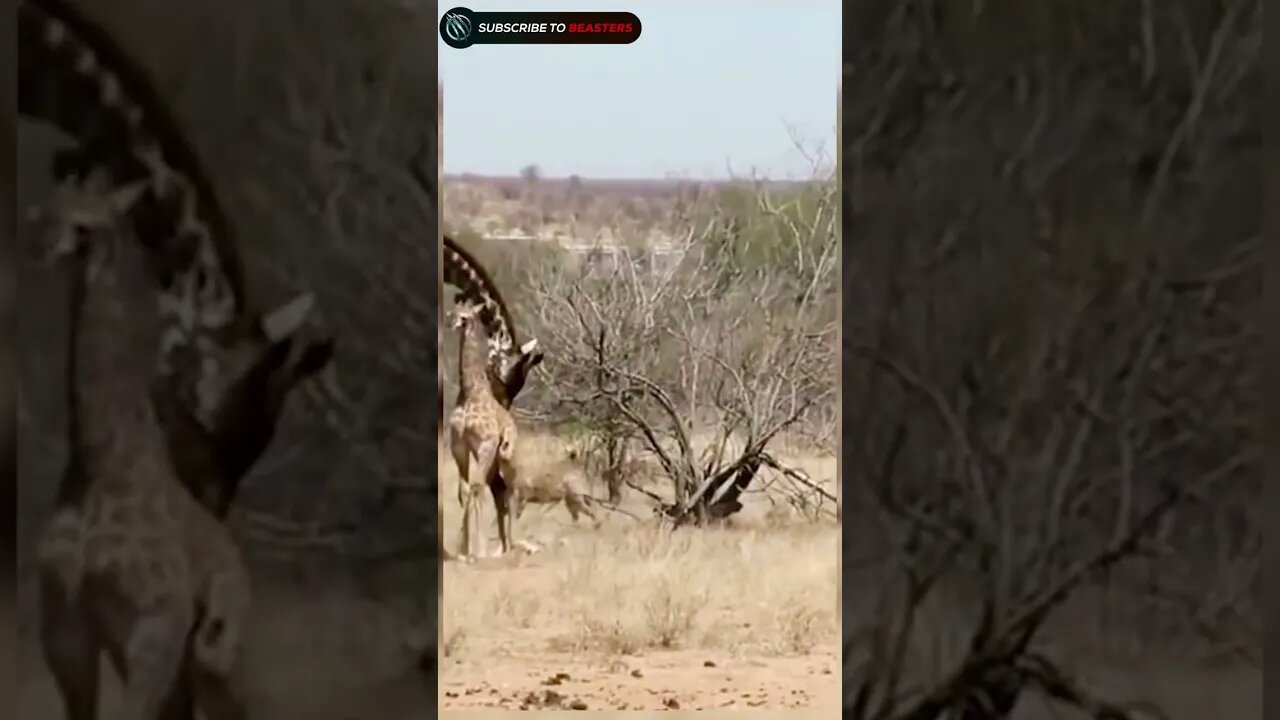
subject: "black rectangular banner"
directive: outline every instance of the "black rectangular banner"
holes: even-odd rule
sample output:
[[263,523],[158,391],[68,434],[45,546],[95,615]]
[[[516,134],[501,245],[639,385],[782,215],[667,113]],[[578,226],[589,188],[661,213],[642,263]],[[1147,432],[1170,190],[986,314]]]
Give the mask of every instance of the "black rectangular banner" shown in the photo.
[[464,7],[456,7],[444,13],[440,21],[440,32],[442,40],[451,47],[461,49],[480,44],[629,44],[639,38],[641,31],[641,22],[635,14],[628,12],[477,12]]

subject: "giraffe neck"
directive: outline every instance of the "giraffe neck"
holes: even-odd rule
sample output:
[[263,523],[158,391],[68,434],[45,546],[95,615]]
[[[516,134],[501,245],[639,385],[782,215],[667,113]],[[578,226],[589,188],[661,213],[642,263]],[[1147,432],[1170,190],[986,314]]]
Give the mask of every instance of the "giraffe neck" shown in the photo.
[[477,317],[490,339],[496,341],[497,346],[511,352],[517,345],[511,315],[506,304],[489,274],[476,258],[466,251],[446,234],[443,239],[442,253],[444,281],[460,290],[458,302],[478,306]]
[[492,398],[493,389],[490,383],[489,366],[486,343],[482,341],[480,334],[472,323],[468,322],[461,328],[459,346],[460,402],[463,403],[487,397]]
[[78,445],[72,448],[85,475],[95,485],[131,485],[151,479],[146,473],[135,472],[140,459],[166,456],[165,438],[156,420],[149,392],[155,371],[154,358],[156,320],[142,257],[129,250],[138,250],[121,241],[114,251],[119,255],[97,261],[82,255],[74,258],[75,282],[80,285],[72,320],[77,329],[71,348],[73,359],[71,374],[72,420]]
[[[230,230],[203,166],[146,73],[102,29],[67,0],[21,0],[18,13],[19,79],[19,114],[24,118],[52,124],[78,141],[73,149],[58,152],[53,163],[53,179],[60,183],[89,174],[93,170],[104,171],[117,187],[145,180],[150,190],[128,209],[127,218],[140,244],[147,249],[150,273],[159,286],[159,304],[165,324],[163,351],[159,359],[162,370],[200,378],[218,369],[203,356],[203,339],[214,338],[237,319],[244,309],[243,273]],[[209,408],[195,407],[203,421],[211,412]]]

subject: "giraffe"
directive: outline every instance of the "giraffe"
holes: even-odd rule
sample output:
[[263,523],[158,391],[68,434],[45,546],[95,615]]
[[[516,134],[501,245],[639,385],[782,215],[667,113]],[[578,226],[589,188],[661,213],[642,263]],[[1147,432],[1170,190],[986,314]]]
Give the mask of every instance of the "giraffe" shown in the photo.
[[[21,0],[19,7],[19,113],[24,119],[49,123],[71,137],[76,145],[55,155],[51,173],[60,189],[75,190],[94,169],[105,170],[112,185],[121,187],[146,181],[144,192],[122,210],[138,242],[146,249],[150,276],[160,286],[156,298],[167,324],[161,336],[150,396],[165,433],[171,459],[183,483],[220,518],[225,516],[243,477],[269,445],[290,390],[328,365],[335,349],[332,338],[303,340],[299,330],[315,301],[306,293],[270,311],[259,310],[248,297],[234,237],[202,164],[145,73],[104,31],[64,0]],[[41,592],[42,640],[47,647],[75,633],[50,630],[76,627],[74,609],[56,603],[56,593]],[[80,457],[72,453],[55,501],[60,509],[73,506],[86,494],[90,481]],[[183,720],[193,717],[192,690],[184,671],[171,698],[165,718]],[[67,435],[71,448],[82,445],[73,412]],[[74,316],[69,324],[69,346],[77,343],[78,325]],[[74,351],[68,361],[68,385],[78,370]],[[73,287],[72,307],[82,301]]]
[[[25,119],[49,123],[74,139],[76,144],[55,154],[51,169],[56,184],[75,188],[91,170],[104,170],[113,186],[124,187],[145,180],[145,192],[126,209],[124,217],[147,252],[149,269],[158,287],[156,300],[166,324],[158,343],[157,366],[164,381],[152,390],[175,421],[178,407],[203,429],[228,471],[222,477],[238,479],[269,444],[284,399],[297,383],[326,367],[335,347],[331,337],[300,341],[299,330],[315,302],[307,292],[272,310],[260,310],[249,299],[235,237],[200,160],[167,109],[146,73],[97,25],[64,0],[21,0],[19,7],[19,113]],[[236,492],[233,481],[225,488],[209,488],[208,493],[227,499]],[[179,433],[184,444],[191,433]]]
[[[524,385],[528,375],[544,358],[534,338],[517,347],[515,331],[510,312],[487,271],[476,259],[448,236],[444,234],[442,249],[444,280],[459,289],[455,301],[467,317],[467,323],[478,323],[485,331],[489,339],[488,361],[483,371],[488,383],[488,393],[502,409],[508,409]],[[475,514],[478,509],[474,501],[469,505],[463,494],[466,477],[464,472],[460,477],[459,502],[464,508],[464,552],[467,545],[467,523],[476,521]],[[505,471],[499,466],[496,476],[488,481],[495,501],[509,497],[499,492],[499,488],[515,488],[515,477],[507,477]],[[421,186],[430,194],[433,188],[412,164],[411,169]],[[460,382],[455,407],[463,407],[465,396],[465,384]],[[443,425],[444,395],[438,391],[438,417]],[[437,388],[444,388],[443,369],[437,360]],[[498,511],[500,535],[505,531],[502,520],[507,514],[506,505]],[[438,330],[438,348],[443,346],[443,339]],[[439,549],[442,557],[450,557],[443,547]],[[460,341],[460,375],[462,371],[461,345]]]
[[111,209],[127,207],[144,192],[143,183],[115,190],[101,171],[86,175],[86,198],[100,192],[102,214],[60,212],[47,257],[68,259],[74,267],[76,333],[71,398],[76,444],[72,449],[86,480],[77,496],[62,500],[37,545],[43,604],[60,610],[41,617],[45,656],[61,693],[68,720],[92,720],[97,717],[100,654],[104,649],[123,681],[121,717],[142,720],[165,717],[181,675],[187,672],[195,703],[210,720],[244,718],[244,708],[232,686],[250,600],[248,572],[227,527],[178,480],[150,395],[155,337],[159,331],[143,248],[118,236],[107,215]]
[[[459,331],[459,401],[449,420],[450,447],[459,475],[459,502],[464,509],[460,556],[466,558],[476,555],[480,546],[480,532],[477,515],[479,498],[485,485],[489,487],[496,508],[502,552],[508,553],[512,546],[512,521],[509,504],[512,489],[518,481],[515,460],[516,427],[511,413],[495,396],[488,357],[477,341],[479,305],[464,305],[455,311],[454,327]],[[483,483],[471,481],[470,462],[474,455]]]
[[[490,377],[493,395],[505,408],[509,408],[527,380],[527,376],[544,358],[535,338],[517,346],[515,328],[510,311],[489,274],[480,262],[446,233],[442,233],[440,255],[442,271],[437,297],[438,312],[443,312],[443,284],[451,285],[458,289],[454,304],[477,307],[476,316],[489,338]],[[406,171],[430,204],[437,201],[437,173],[424,170],[432,154],[428,145],[421,145],[409,160]],[[444,397],[437,393],[437,422],[444,426]],[[444,371],[437,360],[437,389],[444,386]],[[438,321],[437,349],[443,346],[443,323]],[[442,86],[437,87],[438,110],[443,104]],[[441,145],[441,125],[437,124],[437,148]],[[434,492],[439,486],[428,488]]]

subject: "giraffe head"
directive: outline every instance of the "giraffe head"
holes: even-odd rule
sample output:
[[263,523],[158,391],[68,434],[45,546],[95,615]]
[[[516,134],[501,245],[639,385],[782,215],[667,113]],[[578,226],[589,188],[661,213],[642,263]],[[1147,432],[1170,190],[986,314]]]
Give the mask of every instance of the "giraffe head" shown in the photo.
[[[542,360],[543,354],[537,349],[538,343],[536,339],[531,339],[515,350],[489,334],[486,372],[490,377],[494,397],[505,407],[510,407],[511,402],[522,387],[529,371]],[[484,319],[485,308],[483,304],[472,303],[462,298],[451,314],[453,328],[468,338],[477,329],[489,331]]]
[[195,385],[189,390],[200,406],[210,408],[210,417],[216,425],[222,424],[228,402],[235,403],[237,396],[254,395],[272,420],[277,413],[285,393],[300,379],[311,376],[326,366],[332,356],[334,343],[331,338],[301,339],[302,328],[314,305],[314,296],[307,291],[269,311],[243,314],[223,332],[216,342],[200,349],[202,362],[207,365],[208,372],[184,379]]
[[455,307],[451,314],[452,321],[451,324],[453,329],[462,332],[467,332],[473,329],[477,326],[479,315],[481,310],[481,306],[465,302],[461,302]]
[[[242,478],[272,442],[281,415],[292,391],[303,381],[322,371],[332,360],[336,342],[331,337],[303,338],[301,327],[313,303],[312,295],[305,293],[267,313],[249,315],[232,327],[227,337],[207,349],[202,361],[219,366],[201,375],[177,374],[156,385],[153,394],[160,416],[170,430],[171,451],[175,455],[195,451],[197,459],[214,466],[211,474],[208,468],[198,468],[197,494],[218,513],[226,512]],[[198,417],[187,398],[196,396],[207,414]]]
[[[135,183],[115,188],[103,172],[91,172],[80,178],[71,178],[57,185],[48,202],[28,209],[28,220],[36,224],[34,253],[47,263],[53,263],[72,255],[86,255],[91,265],[99,263],[112,251],[120,221],[146,190],[145,183]],[[105,233],[109,237],[90,240],[90,236]]]

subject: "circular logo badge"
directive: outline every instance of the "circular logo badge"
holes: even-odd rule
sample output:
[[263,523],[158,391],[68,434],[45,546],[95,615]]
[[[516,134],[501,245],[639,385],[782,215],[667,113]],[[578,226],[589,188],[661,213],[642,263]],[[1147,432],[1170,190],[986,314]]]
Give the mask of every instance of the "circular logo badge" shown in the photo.
[[440,20],[440,34],[445,43],[454,48],[460,49],[468,47],[472,44],[472,34],[474,27],[473,14],[470,9],[463,7],[457,7],[446,12]]

